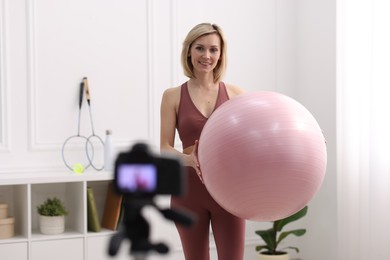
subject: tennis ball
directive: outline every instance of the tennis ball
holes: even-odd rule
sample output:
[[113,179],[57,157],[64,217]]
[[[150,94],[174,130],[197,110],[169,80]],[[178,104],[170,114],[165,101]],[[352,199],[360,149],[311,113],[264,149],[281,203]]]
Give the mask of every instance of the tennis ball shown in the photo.
[[84,168],[82,164],[81,163],[77,163],[73,165],[73,172],[77,174],[80,174],[84,172]]

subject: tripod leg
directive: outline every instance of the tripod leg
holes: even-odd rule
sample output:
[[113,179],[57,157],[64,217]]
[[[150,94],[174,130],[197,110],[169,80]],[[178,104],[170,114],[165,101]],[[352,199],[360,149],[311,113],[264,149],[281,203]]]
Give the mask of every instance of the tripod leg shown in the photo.
[[115,256],[119,250],[122,241],[125,237],[125,235],[121,232],[119,232],[111,237],[109,245],[108,252],[110,256]]

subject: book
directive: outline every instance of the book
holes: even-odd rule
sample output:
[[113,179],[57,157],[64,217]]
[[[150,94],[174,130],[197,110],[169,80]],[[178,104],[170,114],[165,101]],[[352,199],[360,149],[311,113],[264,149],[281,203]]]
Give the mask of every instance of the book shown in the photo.
[[101,229],[101,227],[97,210],[97,208],[94,195],[93,190],[91,187],[87,187],[87,205],[88,213],[87,211],[88,219],[88,230],[90,231],[99,232]]
[[104,210],[103,212],[102,227],[112,230],[117,230],[120,219],[122,208],[122,195],[117,193],[114,188],[114,186],[112,182],[111,181],[108,185],[106,198]]

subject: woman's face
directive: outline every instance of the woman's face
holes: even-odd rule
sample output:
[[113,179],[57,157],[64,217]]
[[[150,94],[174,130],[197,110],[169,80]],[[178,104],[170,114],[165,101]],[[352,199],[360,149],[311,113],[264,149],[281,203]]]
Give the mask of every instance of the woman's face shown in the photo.
[[191,47],[190,52],[191,60],[195,73],[205,73],[212,72],[218,63],[221,56],[221,41],[219,35],[215,34],[205,35],[200,37],[194,41]]

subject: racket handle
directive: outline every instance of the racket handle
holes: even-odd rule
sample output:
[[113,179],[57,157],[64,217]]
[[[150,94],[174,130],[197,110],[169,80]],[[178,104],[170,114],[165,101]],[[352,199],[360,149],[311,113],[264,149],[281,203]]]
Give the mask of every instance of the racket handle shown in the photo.
[[83,98],[84,88],[84,84],[82,81],[80,84],[79,100],[79,109],[81,109],[82,105]]
[[85,90],[86,97],[88,104],[89,106],[90,104],[90,95],[89,88],[88,84],[87,77],[84,77],[83,80],[83,82]]

